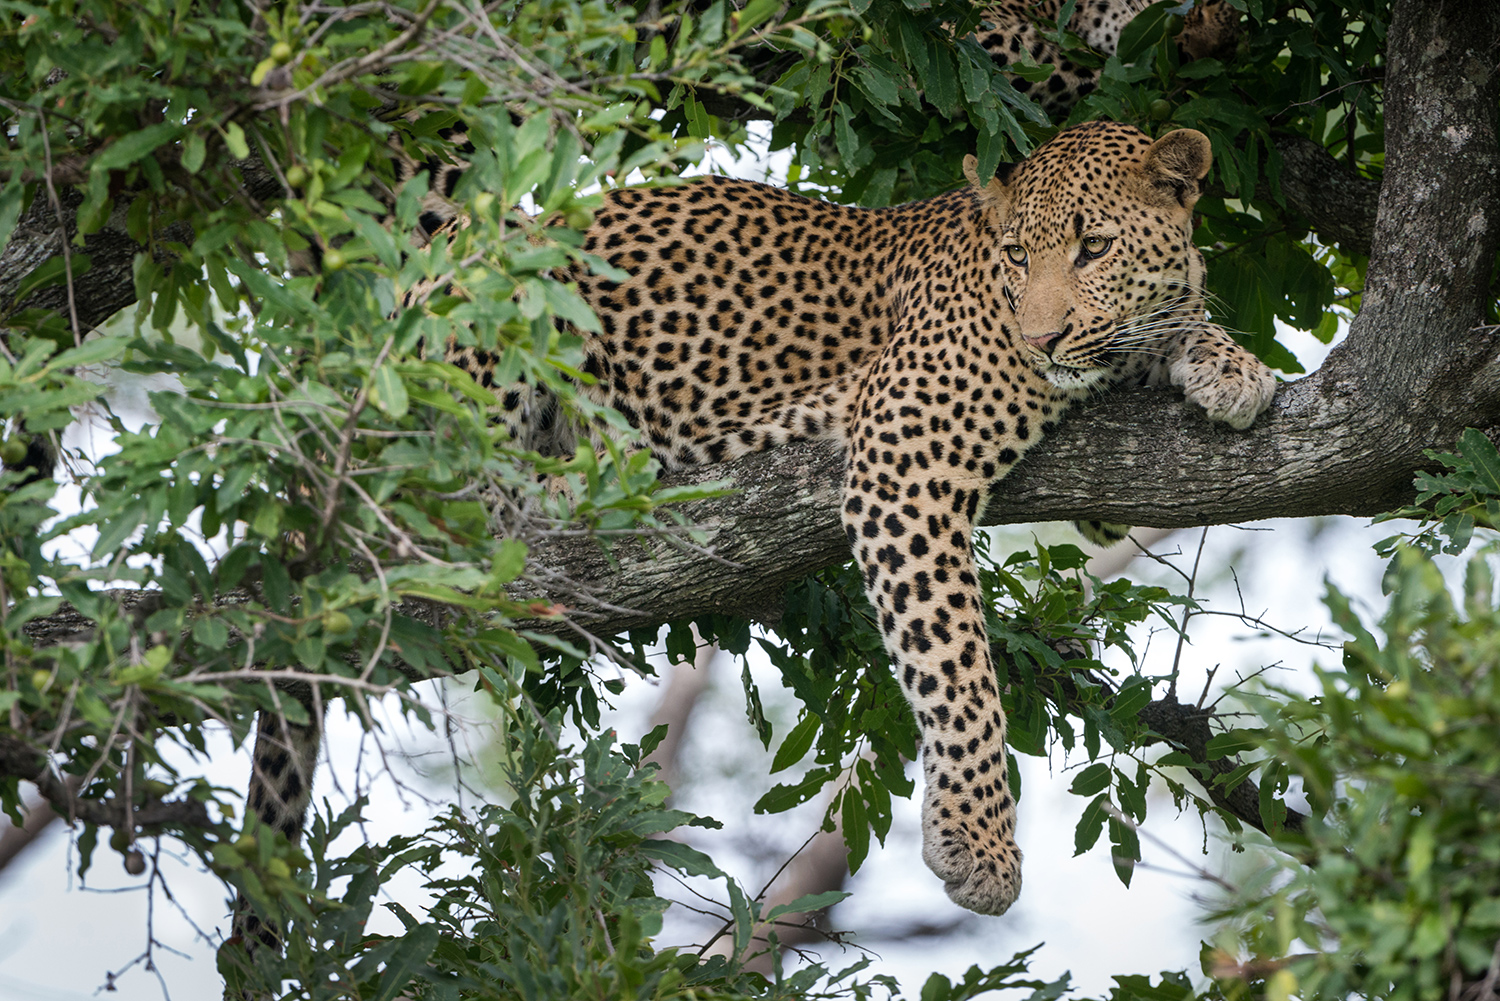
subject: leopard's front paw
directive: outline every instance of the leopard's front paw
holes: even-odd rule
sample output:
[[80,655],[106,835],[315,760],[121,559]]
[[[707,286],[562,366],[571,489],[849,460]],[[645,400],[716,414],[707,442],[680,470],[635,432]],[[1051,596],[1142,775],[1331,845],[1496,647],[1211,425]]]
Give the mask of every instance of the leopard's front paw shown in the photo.
[[[929,781],[923,807],[923,859],[931,870],[944,881],[946,892],[955,903],[979,914],[1002,915],[1016,900],[1021,890],[1021,853],[1014,840],[1014,811],[1007,793],[1003,799],[1004,808],[993,800],[984,809],[980,800],[961,802],[959,797]],[[977,824],[988,824],[988,830]]]
[[1265,364],[1234,341],[1221,327],[1205,323],[1197,325],[1188,335],[1182,351],[1171,364],[1170,377],[1172,384],[1182,388],[1188,401],[1204,407],[1210,420],[1222,421],[1237,429],[1248,428],[1269,405],[1276,389],[1276,377]]

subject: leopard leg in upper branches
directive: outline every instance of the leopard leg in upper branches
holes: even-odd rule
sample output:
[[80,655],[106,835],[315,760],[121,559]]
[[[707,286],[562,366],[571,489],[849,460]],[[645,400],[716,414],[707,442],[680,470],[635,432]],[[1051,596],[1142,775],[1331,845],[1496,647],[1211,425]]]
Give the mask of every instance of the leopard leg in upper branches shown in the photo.
[[[283,715],[263,710],[258,714],[256,739],[252,753],[252,773],[247,792],[247,806],[257,817],[262,827],[281,832],[293,846],[300,842],[312,796],[312,783],[323,732],[322,706],[314,706],[310,691],[304,684],[281,691],[281,697],[295,699],[302,705],[309,721],[305,724],[291,722]],[[267,925],[242,893],[236,901],[231,933],[251,951],[262,945],[274,948],[280,948],[280,930]]]

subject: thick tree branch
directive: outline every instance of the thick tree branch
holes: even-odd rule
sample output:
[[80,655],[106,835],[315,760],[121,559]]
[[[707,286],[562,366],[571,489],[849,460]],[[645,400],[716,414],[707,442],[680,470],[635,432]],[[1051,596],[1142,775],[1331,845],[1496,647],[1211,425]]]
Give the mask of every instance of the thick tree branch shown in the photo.
[[124,805],[115,799],[79,799],[69,781],[49,766],[46,756],[25,742],[6,735],[0,735],[0,776],[12,776],[32,782],[53,810],[62,817],[114,828],[125,826],[128,820],[134,829],[141,830],[163,826],[178,830],[213,827],[205,804],[192,799],[164,800],[150,797],[128,814]]
[[[77,234],[76,211],[84,199],[78,189],[70,186],[59,189],[64,218],[59,221],[45,193],[37,195],[20,217],[10,240],[0,252],[0,313],[11,314],[19,308],[54,310],[66,314],[68,297],[66,287],[57,284],[31,293],[22,304],[12,301],[23,280],[45,261],[61,253],[64,239],[73,240]],[[116,211],[99,231],[85,236],[83,246],[72,253],[88,255],[90,267],[74,276],[74,296],[81,328],[86,332],[135,302],[134,259],[143,248],[125,232],[125,210],[135,193],[125,191],[115,197]],[[283,189],[257,157],[236,163],[244,183],[243,192],[249,198],[261,200],[278,195]],[[157,235],[158,260],[169,260],[163,247],[164,242],[192,243],[193,233],[186,225],[174,224]]]
[[1282,160],[1280,191],[1288,206],[1304,218],[1325,244],[1337,244],[1347,252],[1366,255],[1370,254],[1378,209],[1380,183],[1355,173],[1348,165],[1335,159],[1324,146],[1303,136],[1275,133],[1273,143]]

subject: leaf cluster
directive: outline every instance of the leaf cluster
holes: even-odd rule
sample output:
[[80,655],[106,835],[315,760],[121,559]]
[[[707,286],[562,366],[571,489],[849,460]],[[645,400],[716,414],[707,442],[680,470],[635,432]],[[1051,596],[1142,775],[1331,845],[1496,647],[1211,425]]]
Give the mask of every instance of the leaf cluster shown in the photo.
[[1273,689],[1249,699],[1264,721],[1255,735],[1269,756],[1299,780],[1313,817],[1303,837],[1282,842],[1291,857],[1244,888],[1231,909],[1251,955],[1279,959],[1306,997],[1418,998],[1445,995],[1452,983],[1480,980],[1491,964],[1500,929],[1495,889],[1500,883],[1500,842],[1495,838],[1500,791],[1494,779],[1500,758],[1494,735],[1500,707],[1496,637],[1500,634],[1492,568],[1495,550],[1489,545],[1469,559],[1461,588],[1455,594],[1429,556],[1410,546],[1400,551],[1393,565],[1391,599],[1376,632],[1362,622],[1348,598],[1330,585],[1327,601],[1338,625],[1350,635],[1340,668],[1320,670],[1311,695]]

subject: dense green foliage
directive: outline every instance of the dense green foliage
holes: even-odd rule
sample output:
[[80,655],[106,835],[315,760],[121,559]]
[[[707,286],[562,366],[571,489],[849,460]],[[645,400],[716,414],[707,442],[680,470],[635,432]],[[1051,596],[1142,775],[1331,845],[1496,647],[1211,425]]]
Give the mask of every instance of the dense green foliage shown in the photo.
[[[770,122],[770,146],[794,151],[788,182],[810,194],[876,206],[951,189],[969,152],[985,171],[1024,154],[1058,129],[1010,80],[1046,78],[1047,66],[1000,67],[967,36],[982,14],[959,0],[815,0],[809,3],[397,2],[340,6],[75,0],[6,4],[0,86],[8,137],[0,164],[0,241],[11,240],[24,211],[77,206],[78,238],[13,283],[0,346],[0,407],[12,455],[26,434],[57,435],[85,406],[109,430],[110,454],[64,456],[84,504],[60,519],[53,482],[0,473],[0,734],[6,751],[44,752],[97,805],[208,804],[208,819],[102,832],[122,854],[147,835],[175,837],[287,930],[285,955],[225,946],[220,969],[285,997],[867,997],[895,986],[862,970],[809,967],[768,980],[741,966],[752,936],[782,914],[832,903],[826,897],[771,911],[696,850],[657,836],[705,820],[665,808],[666,789],[640,761],[662,734],[628,745],[599,732],[599,704],[619,684],[601,679],[589,647],[526,627],[559,609],[524,560],[530,548],[583,526],[605,545],[633,533],[681,533],[670,505],[709,490],[664,490],[618,415],[600,412],[576,392],[579,336],[598,323],[556,269],[607,267],[579,249],[602,184],[662,180],[700,157],[704,143],[745,144],[748,119]],[[1266,749],[1219,780],[1148,730],[1139,710],[1174,690],[1175,678],[1105,670],[1096,643],[1135,664],[1131,625],[1182,622],[1193,600],[1121,581],[1086,585],[1077,548],[1041,545],[1018,555],[983,554],[1014,751],[1039,755],[1060,744],[1081,764],[1070,789],[1088,802],[1075,847],[1109,853],[1128,884],[1152,781],[1163,780],[1178,806],[1218,813],[1202,785],[1260,781],[1263,826],[1277,830],[1290,777],[1301,775],[1314,823],[1288,847],[1287,875],[1246,889],[1222,944],[1261,965],[1210,964],[1210,996],[1286,996],[1300,976],[1307,997],[1426,996],[1452,974],[1482,972],[1500,928],[1495,870],[1493,596],[1482,552],[1457,603],[1422,556],[1393,549],[1394,601],[1380,641],[1332,596],[1351,646],[1313,699],[1273,690],[1257,697],[1266,725],[1219,737],[1214,754]],[[1385,4],[1366,0],[1232,1],[1250,17],[1235,58],[1179,63],[1177,4],[1152,5],[1107,59],[1051,25],[1069,57],[1102,68],[1102,84],[1070,116],[1205,130],[1215,146],[1214,189],[1199,203],[1217,315],[1272,364],[1297,369],[1272,325],[1277,319],[1326,339],[1359,301],[1364,258],[1317,240],[1280,196],[1272,129],[1310,137],[1365,174],[1379,176]],[[329,846],[359,815],[320,816],[301,850],[258,825],[192,767],[212,726],[244,739],[259,708],[308,713],[277,681],[298,681],[369,719],[368,701],[388,697],[426,724],[434,713],[413,681],[461,673],[494,701],[503,789],[491,806],[447,813],[426,835],[334,853]],[[746,671],[747,711],[778,772],[804,766],[756,806],[776,813],[831,789],[855,868],[891,826],[891,796],[911,796],[915,731],[851,569],[832,570],[792,587],[774,635],[722,617],[695,626],[733,652],[762,647],[805,709],[786,733],[774,733]],[[498,398],[430,349],[452,338],[497,358],[496,386],[523,380],[552,389],[579,424],[610,428],[565,461],[520,450],[490,418]],[[663,946],[654,868],[715,880],[734,959]],[[104,235],[132,246],[135,307],[96,337],[66,307],[36,308],[34,298],[86,275]],[[422,246],[412,240],[425,180],[394,190],[393,146],[415,161],[452,159],[457,122],[477,148],[452,197],[469,224]],[[1466,438],[1466,466],[1421,486],[1464,548],[1475,520],[1493,527],[1500,461]],[[80,371],[103,364],[176,379],[181,390],[152,394],[159,422],[128,430]],[[423,872],[438,902],[394,939],[362,933],[381,886],[410,868]],[[954,983],[935,975],[920,994],[931,1001],[1014,987],[1057,998],[1067,980],[1031,979],[1028,953]],[[68,602],[95,627],[66,643],[36,648],[25,630]],[[1194,997],[1187,975],[1121,978],[1113,999]],[[159,592],[152,604],[125,611],[101,591],[123,583]],[[683,622],[667,632],[669,657],[691,656],[694,636]],[[616,646],[629,669],[647,671],[641,635]],[[0,804],[15,817],[22,782],[0,775]],[[78,843],[86,870],[102,829],[87,825]],[[567,477],[569,490],[549,493],[538,474]]]

